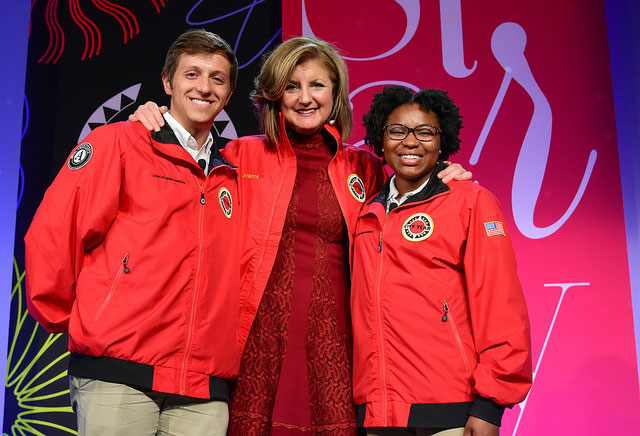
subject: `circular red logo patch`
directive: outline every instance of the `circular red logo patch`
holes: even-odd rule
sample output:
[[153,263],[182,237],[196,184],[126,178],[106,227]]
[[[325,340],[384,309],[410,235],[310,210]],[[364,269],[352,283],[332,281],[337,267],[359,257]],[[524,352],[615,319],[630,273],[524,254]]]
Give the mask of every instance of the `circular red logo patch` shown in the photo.
[[365,201],[366,197],[366,192],[363,181],[359,176],[355,174],[351,174],[348,178],[348,184],[349,190],[354,198],[361,203]]
[[402,233],[405,238],[410,241],[421,241],[428,238],[432,234],[434,226],[433,221],[429,215],[421,213],[417,213],[406,220],[402,227]]
[[224,187],[219,190],[219,202],[224,215],[228,218],[230,218],[232,214],[232,198],[230,192]]

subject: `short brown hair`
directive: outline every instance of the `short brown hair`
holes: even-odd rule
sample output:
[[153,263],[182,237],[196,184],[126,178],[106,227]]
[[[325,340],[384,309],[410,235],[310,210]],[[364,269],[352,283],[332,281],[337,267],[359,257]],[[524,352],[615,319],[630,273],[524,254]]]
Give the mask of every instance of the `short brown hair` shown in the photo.
[[186,54],[193,55],[203,53],[207,53],[211,54],[218,53],[226,57],[231,64],[229,83],[231,91],[235,90],[238,72],[238,64],[235,54],[227,42],[219,36],[213,33],[200,29],[191,29],[181,34],[173,43],[168,50],[161,75],[167,78],[171,84],[181,55]]
[[333,85],[333,106],[330,118],[336,121],[336,125],[344,141],[349,137],[352,127],[352,114],[348,94],[348,75],[346,65],[334,47],[330,44],[322,40],[304,37],[296,37],[282,43],[266,58],[259,74],[255,80],[255,89],[251,92],[251,97],[257,109],[261,128],[266,136],[267,144],[271,147],[275,147],[280,139],[278,127],[280,110],[279,101],[282,97],[295,68],[299,65],[313,59],[319,60],[327,70]]

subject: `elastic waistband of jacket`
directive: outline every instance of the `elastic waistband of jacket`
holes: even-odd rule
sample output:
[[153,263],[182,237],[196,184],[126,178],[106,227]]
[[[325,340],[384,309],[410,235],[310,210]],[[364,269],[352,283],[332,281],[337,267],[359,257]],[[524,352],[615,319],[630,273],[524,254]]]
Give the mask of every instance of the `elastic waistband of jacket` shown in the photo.
[[[464,427],[469,417],[469,412],[474,402],[461,402],[457,403],[442,403],[420,404],[411,404],[408,421],[405,427],[426,428],[449,428]],[[357,425],[363,428],[366,416],[366,404],[361,405],[357,405]]]
[[[154,366],[110,357],[97,357],[75,353],[70,353],[69,368],[67,373],[74,376],[99,380],[108,382],[124,384],[133,387],[143,388],[153,390],[153,384]],[[213,376],[209,376],[209,398],[218,400],[229,401],[229,392],[227,380]]]

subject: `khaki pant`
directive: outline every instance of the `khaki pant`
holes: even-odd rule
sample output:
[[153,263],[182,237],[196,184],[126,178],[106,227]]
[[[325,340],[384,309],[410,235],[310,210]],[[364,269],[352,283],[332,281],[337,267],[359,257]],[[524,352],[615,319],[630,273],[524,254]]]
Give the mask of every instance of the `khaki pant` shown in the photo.
[[222,436],[226,435],[229,417],[227,403],[223,401],[197,399],[152,391],[137,390],[126,385],[70,376],[70,387],[71,405],[76,413],[79,436],[119,436],[123,435],[150,436],[196,436],[203,435]]
[[462,436],[464,432],[464,427],[461,427],[443,430],[434,430],[415,428],[417,429],[410,428],[388,427],[375,427],[371,428],[367,428],[367,435],[370,436]]

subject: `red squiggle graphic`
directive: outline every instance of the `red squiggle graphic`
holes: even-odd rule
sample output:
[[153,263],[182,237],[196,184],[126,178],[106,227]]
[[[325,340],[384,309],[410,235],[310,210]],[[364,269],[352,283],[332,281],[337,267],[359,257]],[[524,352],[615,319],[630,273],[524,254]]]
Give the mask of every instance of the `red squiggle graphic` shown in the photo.
[[[164,1],[164,0],[155,0],[151,0],[156,9],[157,13],[160,13],[161,11],[160,9],[165,7],[166,5]],[[159,5],[158,2],[158,1],[159,1]]]
[[133,13],[128,9],[122,6],[112,3],[107,0],[93,0],[94,5],[99,9],[114,17],[120,24],[123,30],[125,45],[127,42],[127,34],[129,39],[133,39],[134,29],[135,26],[135,34],[139,33],[138,23]]
[[[30,12],[30,19],[29,30],[28,34],[30,38],[31,35],[32,27],[32,17]],[[33,11],[34,6],[37,0],[32,0],[31,7],[30,11]]]
[[92,57],[95,49],[95,54],[98,55],[101,47],[101,35],[97,25],[84,14],[81,8],[78,0],[70,0],[69,3],[71,14],[74,21],[81,29],[85,37],[85,49],[81,59],[85,60],[88,50],[88,58]]
[[49,31],[49,44],[45,52],[38,62],[50,63],[53,58],[53,63],[57,62],[63,52],[65,40],[64,33],[58,21],[56,13],[57,10],[58,0],[50,0],[47,4],[45,18],[46,24]]
[[151,1],[156,9],[157,13],[160,13],[160,9],[159,5],[156,2],[156,0],[151,0]]
[[[65,48],[65,34],[58,18],[58,0],[46,0],[45,13],[45,22],[49,36],[48,47],[38,61],[40,63],[56,63],[60,58]],[[101,31],[97,24],[86,16],[81,7],[81,0],[68,0],[69,10],[72,19],[82,32],[85,40],[84,49],[81,59],[85,60],[100,54],[102,41]],[[125,44],[140,32],[139,24],[135,14],[129,9],[110,0],[92,0],[92,4],[101,12],[109,15],[118,21],[123,32],[123,40]],[[150,0],[157,13],[161,13],[168,0]],[[31,0],[31,7],[32,15],[29,30],[30,37],[33,27],[33,10],[38,0]]]

